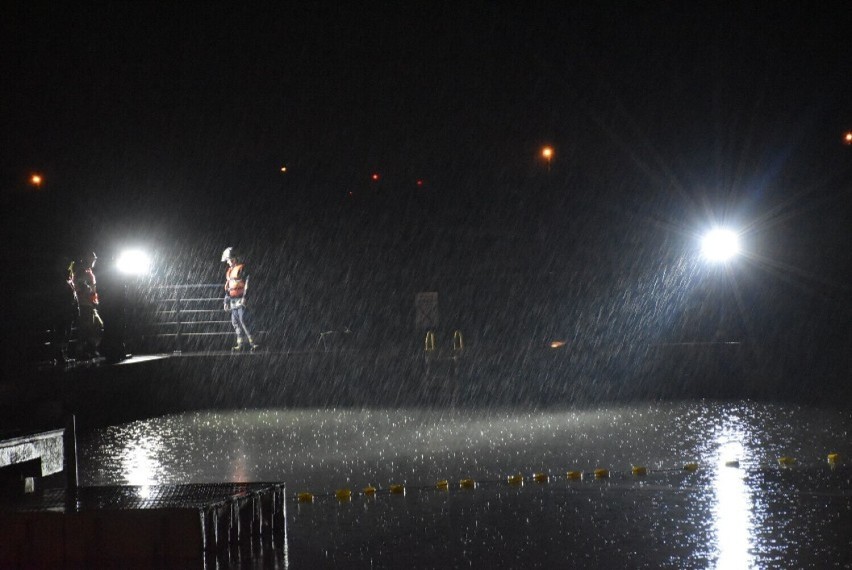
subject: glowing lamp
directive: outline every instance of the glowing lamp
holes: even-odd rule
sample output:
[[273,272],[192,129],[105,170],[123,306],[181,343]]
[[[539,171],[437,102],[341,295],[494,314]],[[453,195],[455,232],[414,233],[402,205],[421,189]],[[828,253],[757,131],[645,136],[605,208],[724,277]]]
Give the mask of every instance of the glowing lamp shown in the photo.
[[150,273],[151,263],[151,259],[146,253],[140,250],[128,250],[121,253],[117,261],[117,267],[120,272],[129,275],[144,275]]
[[707,233],[704,237],[701,244],[702,255],[709,261],[720,262],[724,262],[729,260],[740,253],[739,237],[736,232],[729,229],[721,228],[716,228]]

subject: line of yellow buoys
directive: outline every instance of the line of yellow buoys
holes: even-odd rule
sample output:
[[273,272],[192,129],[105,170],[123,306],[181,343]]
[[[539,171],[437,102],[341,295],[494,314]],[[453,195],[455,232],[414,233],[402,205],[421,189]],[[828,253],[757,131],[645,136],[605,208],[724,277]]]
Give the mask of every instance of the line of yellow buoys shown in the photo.
[[[589,472],[574,470],[565,471],[564,478],[570,481],[579,481],[587,479],[601,480],[610,478],[610,470],[605,468],[597,468]],[[683,464],[681,468],[657,469],[653,472],[669,472],[680,471],[688,473],[693,473],[699,470],[699,465],[696,461]],[[474,489],[481,483],[499,483],[500,481],[489,480],[478,482],[471,478],[460,479],[458,486],[462,489]],[[343,502],[351,501],[355,494],[351,489],[342,488],[335,491],[333,495],[338,501]],[[310,492],[299,492],[295,497],[299,503],[311,503],[319,496],[327,496],[331,494],[317,495]],[[789,456],[782,456],[777,458],[777,463],[783,468],[791,468],[799,464],[797,459]],[[530,477],[535,483],[544,484],[550,482],[552,478],[551,474],[546,472],[535,472]],[[506,477],[505,482],[511,486],[520,486],[524,484],[526,478],[521,474],[513,474]],[[652,472],[647,467],[639,465],[633,465],[629,473],[634,477],[644,477]],[[830,468],[834,469],[841,461],[840,453],[832,452],[827,455],[826,461]],[[388,494],[405,495],[406,489],[404,484],[392,484],[387,489]],[[381,491],[371,484],[361,490],[361,494],[366,497],[373,497]],[[436,482],[433,488],[441,491],[447,491],[451,488],[449,480],[444,479]],[[725,466],[731,468],[740,468],[739,460],[725,461]],[[415,487],[419,490],[432,487]]]

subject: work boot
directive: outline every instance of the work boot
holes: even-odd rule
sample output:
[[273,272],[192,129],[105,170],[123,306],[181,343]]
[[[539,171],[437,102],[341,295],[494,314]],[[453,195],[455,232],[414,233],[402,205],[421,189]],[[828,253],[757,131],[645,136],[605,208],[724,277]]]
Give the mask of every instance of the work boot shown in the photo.
[[251,337],[248,338],[248,343],[251,351],[253,351],[257,350],[259,346],[255,343]]
[[231,348],[232,352],[238,352],[242,350],[243,348],[243,343],[241,339],[239,339],[236,345]]

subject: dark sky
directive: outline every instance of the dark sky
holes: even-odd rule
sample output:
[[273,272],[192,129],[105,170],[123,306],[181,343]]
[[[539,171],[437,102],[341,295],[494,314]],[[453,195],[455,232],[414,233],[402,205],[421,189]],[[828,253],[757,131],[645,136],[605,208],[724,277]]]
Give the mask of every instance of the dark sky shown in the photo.
[[[505,227],[568,249],[576,276],[625,245],[645,239],[648,227],[668,229],[683,238],[712,220],[729,220],[749,230],[765,273],[838,305],[840,314],[849,314],[849,205],[852,147],[841,145],[842,134],[852,128],[852,10],[820,4],[742,3],[703,7],[673,3],[629,3],[389,2],[347,6],[309,2],[252,8],[212,2],[75,4],[15,2],[0,19],[0,173],[3,193],[5,245],[34,255],[44,248],[105,247],[109,238],[132,239],[132,232],[167,233],[174,243],[200,236],[221,246],[331,223],[348,201],[376,191],[369,174],[381,172],[383,199],[370,204],[369,216],[382,217],[383,202],[406,202],[390,215],[404,225],[430,223],[412,215],[408,196],[426,192],[413,209],[443,207],[438,224]],[[393,233],[386,250],[418,247],[416,236]],[[537,153],[547,143],[556,151],[549,172]],[[38,192],[26,184],[31,172],[42,172],[46,180]],[[538,267],[556,262],[551,257],[530,253]],[[348,228],[345,240],[358,240],[358,231]]]
[[33,170],[45,171],[51,187],[106,193],[158,190],[211,197],[239,186],[248,189],[279,183],[278,168],[286,163],[295,177],[311,177],[316,184],[346,184],[376,169],[401,178],[498,179],[530,167],[542,142],[555,145],[559,161],[596,177],[622,162],[644,171],[650,183],[671,182],[685,188],[731,186],[792,166],[812,179],[807,162],[841,151],[837,143],[850,124],[850,10],[793,8],[747,3],[735,8],[573,7],[518,7],[500,3],[414,3],[343,7],[309,3],[291,8],[250,9],[215,3],[148,4],[109,3],[60,8],[47,4],[15,3],[3,17],[2,70],[3,185],[7,191]]

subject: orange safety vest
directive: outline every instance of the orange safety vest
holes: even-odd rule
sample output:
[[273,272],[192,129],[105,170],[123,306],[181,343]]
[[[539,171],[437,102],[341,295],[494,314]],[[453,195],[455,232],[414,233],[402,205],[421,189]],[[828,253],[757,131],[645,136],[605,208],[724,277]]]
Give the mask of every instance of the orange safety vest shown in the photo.
[[99,306],[99,301],[96,285],[96,279],[93,271],[90,267],[83,270],[84,276],[76,278],[75,285],[80,304],[84,305]]
[[242,271],[245,266],[241,263],[228,268],[226,272],[226,278],[225,289],[228,293],[229,297],[234,298],[243,296],[245,292],[246,282],[242,277]]

